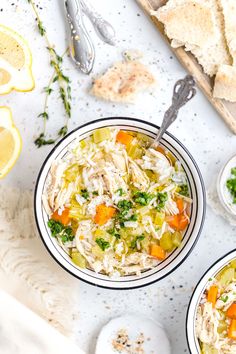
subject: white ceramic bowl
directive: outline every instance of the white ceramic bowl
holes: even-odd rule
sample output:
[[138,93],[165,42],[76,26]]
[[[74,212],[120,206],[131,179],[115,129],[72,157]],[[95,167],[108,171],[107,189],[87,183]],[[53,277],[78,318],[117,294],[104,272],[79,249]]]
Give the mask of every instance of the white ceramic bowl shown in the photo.
[[191,298],[187,312],[186,323],[186,330],[187,340],[189,348],[191,354],[201,354],[199,342],[196,336],[195,325],[196,316],[198,307],[204,291],[210,278],[214,277],[231,261],[236,258],[236,251],[234,250],[225,255],[214,263],[205,273],[200,280],[195,288]]
[[42,200],[43,191],[46,179],[53,161],[60,159],[66,154],[68,146],[77,139],[81,140],[89,136],[96,129],[104,127],[117,127],[121,129],[140,132],[154,138],[159,128],[155,125],[138,119],[130,118],[104,118],[83,125],[69,134],[57,144],[47,157],[40,171],[36,185],[35,194],[35,216],[39,232],[46,247],[55,260],[66,270],[74,276],[91,284],[107,288],[116,289],[128,289],[141,287],[159,280],[166,276],[179,266],[185,260],[192,250],[200,234],[203,225],[205,213],[205,193],[203,181],[199,170],[193,158],[187,150],[175,137],[168,133],[164,137],[161,142],[161,145],[168,149],[182,164],[187,176],[189,184],[191,196],[193,200],[190,218],[190,223],[184,235],[181,246],[172,252],[165,260],[160,263],[153,269],[143,272],[141,276],[132,275],[121,277],[117,279],[112,279],[105,275],[96,273],[88,269],[81,269],[74,264],[69,257],[58,244],[55,238],[50,237],[50,232],[47,226],[48,217],[43,207]]

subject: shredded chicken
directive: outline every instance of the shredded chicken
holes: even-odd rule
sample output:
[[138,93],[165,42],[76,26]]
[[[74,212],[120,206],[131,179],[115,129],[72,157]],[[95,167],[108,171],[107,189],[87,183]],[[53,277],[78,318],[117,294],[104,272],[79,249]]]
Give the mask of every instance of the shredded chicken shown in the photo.
[[[146,143],[136,136],[134,141],[141,144],[137,148],[140,158],[136,158],[131,155],[126,145],[117,141],[118,129],[107,129],[107,139],[95,143],[96,139],[89,137],[81,142],[75,141],[63,158],[53,163],[47,179],[43,196],[44,206],[50,220],[54,212],[58,213],[59,221],[64,211],[69,214],[70,220],[63,233],[56,235],[59,243],[68,255],[76,254],[86,267],[95,271],[113,277],[135,274],[140,275],[143,271],[156,267],[160,260],[149,254],[152,244],[158,244],[164,233],[174,234],[175,230],[171,228],[165,220],[165,215],[172,215],[180,213],[177,206],[175,192],[177,185],[172,179],[174,168],[166,157],[159,152],[151,148],[145,151]],[[155,220],[158,213],[161,221]],[[97,215],[100,208],[102,215]],[[132,135],[128,138],[133,139]],[[161,195],[162,199],[158,199]]]

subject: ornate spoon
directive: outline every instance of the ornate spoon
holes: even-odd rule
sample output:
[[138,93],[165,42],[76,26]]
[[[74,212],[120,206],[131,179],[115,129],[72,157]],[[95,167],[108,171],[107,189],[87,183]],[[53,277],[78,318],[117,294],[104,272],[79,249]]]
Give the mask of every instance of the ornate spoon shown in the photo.
[[115,45],[115,31],[112,25],[103,18],[92,6],[87,0],[80,0],[82,8],[84,12],[88,17],[92,23],[98,35],[104,42],[109,44],[111,45]]
[[152,145],[153,146],[157,146],[159,143],[163,135],[171,124],[176,120],[179,110],[179,109],[194,97],[196,93],[195,82],[193,77],[189,75],[188,74],[185,78],[177,81],[173,89],[172,104],[166,112],[165,112],[161,127],[160,128],[156,137]]
[[72,59],[75,63],[80,69],[83,73],[88,74],[90,73],[93,67],[95,56],[95,52],[93,44],[84,25],[83,20],[83,16],[79,0],[66,0],[65,4],[67,19],[69,23],[71,36],[70,41],[70,54]]

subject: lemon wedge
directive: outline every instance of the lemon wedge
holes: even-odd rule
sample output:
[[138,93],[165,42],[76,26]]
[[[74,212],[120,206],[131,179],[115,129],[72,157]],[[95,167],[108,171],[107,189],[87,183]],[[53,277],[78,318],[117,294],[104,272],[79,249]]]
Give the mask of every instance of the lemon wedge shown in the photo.
[[14,126],[10,109],[6,107],[0,107],[0,178],[3,178],[10,170],[14,165],[20,154],[22,145],[21,138],[19,133],[16,127]]
[[27,43],[21,36],[11,29],[4,26],[0,24],[0,94],[6,94],[13,90],[25,92],[26,91],[31,91],[34,87],[34,81],[31,69],[32,63],[32,56],[29,48]]

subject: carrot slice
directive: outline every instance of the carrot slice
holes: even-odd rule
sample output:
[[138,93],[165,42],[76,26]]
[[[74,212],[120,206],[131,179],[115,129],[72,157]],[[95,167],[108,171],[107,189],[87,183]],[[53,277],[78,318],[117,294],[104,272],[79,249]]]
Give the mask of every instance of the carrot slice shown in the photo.
[[179,226],[179,219],[178,215],[173,215],[171,216],[166,216],[166,221],[169,225],[172,228],[178,230]]
[[112,207],[108,206],[104,205],[106,204],[101,204],[96,207],[96,214],[94,220],[98,225],[103,225],[107,223],[109,219],[111,219],[114,215],[116,211],[116,209]]
[[185,213],[181,213],[176,215],[166,216],[166,221],[169,225],[169,226],[177,231],[182,231],[186,228],[189,223],[189,218]]
[[179,220],[178,231],[182,231],[185,230],[185,229],[189,223],[189,217],[184,213],[180,214],[179,213],[179,218],[178,218]]
[[176,203],[179,210],[179,213],[183,213],[183,212],[185,208],[184,202],[182,198],[177,198]]
[[217,300],[218,288],[218,287],[214,285],[210,287],[207,294],[207,301],[213,304],[211,305],[214,307],[215,307],[216,301]]
[[164,155],[165,155],[165,151],[164,148],[163,148],[160,146],[159,145],[156,149],[157,151]]
[[133,139],[133,137],[129,134],[123,131],[119,131],[116,137],[116,141],[123,144],[127,146],[128,145],[130,144]]
[[236,340],[236,319],[232,319],[229,327],[228,333],[228,337],[231,339]]
[[233,303],[228,309],[226,313],[226,316],[232,319],[236,320],[236,303]]
[[65,207],[61,214],[58,213],[58,210],[53,213],[51,218],[56,221],[58,221],[62,223],[64,225],[68,225],[69,221],[70,221],[69,212],[69,208]]
[[166,257],[166,253],[163,248],[158,245],[151,245],[150,255],[158,259],[159,260],[164,260]]

